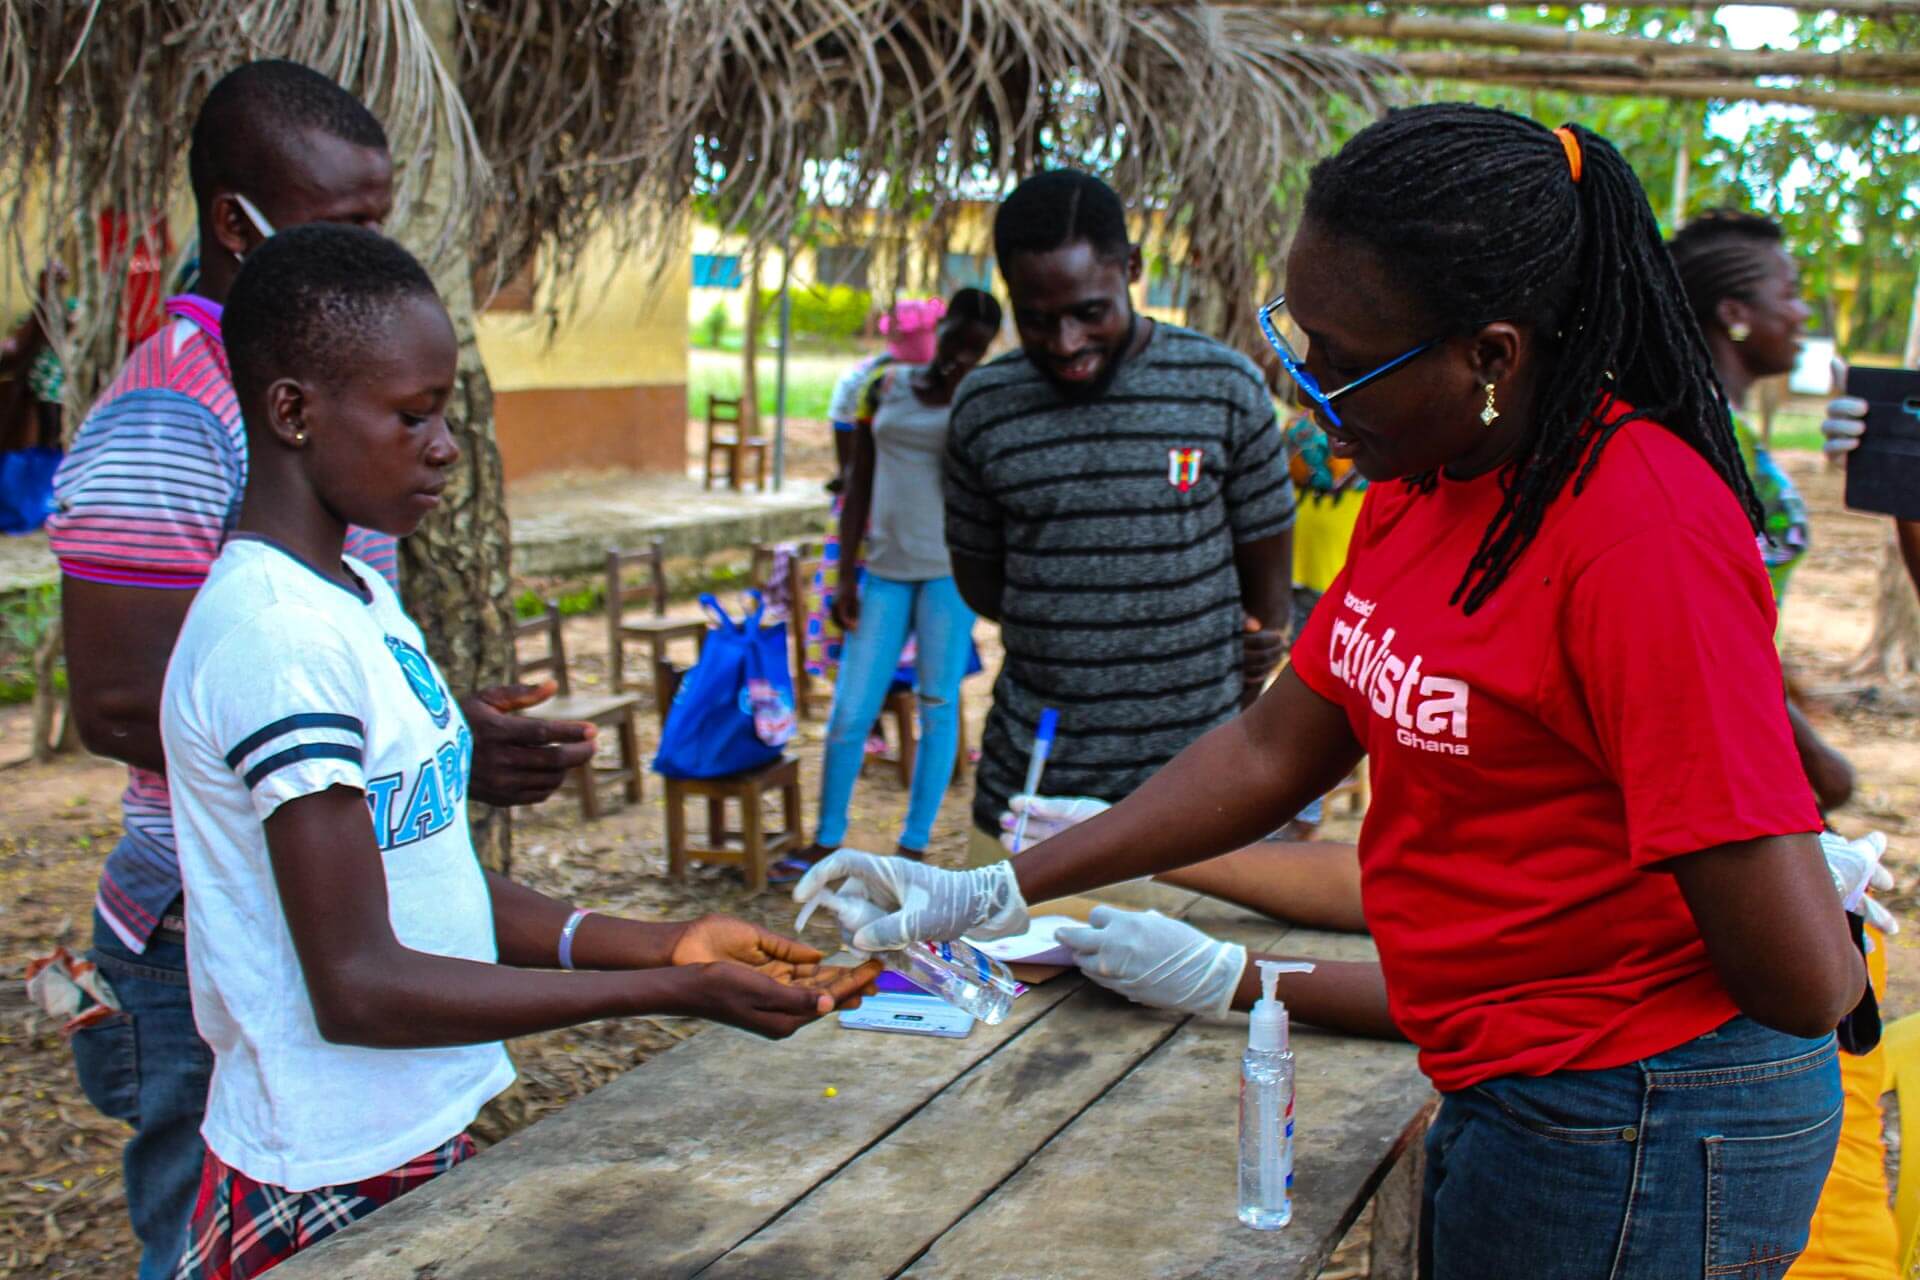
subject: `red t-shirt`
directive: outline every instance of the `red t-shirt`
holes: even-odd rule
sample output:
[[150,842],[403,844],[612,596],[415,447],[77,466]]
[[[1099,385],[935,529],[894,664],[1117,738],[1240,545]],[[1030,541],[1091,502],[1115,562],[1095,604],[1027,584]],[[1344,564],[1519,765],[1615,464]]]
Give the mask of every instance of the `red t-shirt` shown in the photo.
[[1293,667],[1310,688],[1343,707],[1370,760],[1373,797],[1359,843],[1364,912],[1380,952],[1392,1013],[1438,1088],[1455,1091],[1495,1076],[1613,1067],[1680,1045],[1736,1015],[1665,860],[1731,841],[1819,830],[1818,812],[1792,742],[1774,636],[1775,605],[1751,529],[1728,487],[1690,447],[1650,421],[1622,426],[1578,496],[1567,486],[1505,581],[1471,617],[1448,601],[1501,499],[1497,474],[1439,484],[1423,496],[1396,482],[1371,487],[1346,562],[1293,649]]

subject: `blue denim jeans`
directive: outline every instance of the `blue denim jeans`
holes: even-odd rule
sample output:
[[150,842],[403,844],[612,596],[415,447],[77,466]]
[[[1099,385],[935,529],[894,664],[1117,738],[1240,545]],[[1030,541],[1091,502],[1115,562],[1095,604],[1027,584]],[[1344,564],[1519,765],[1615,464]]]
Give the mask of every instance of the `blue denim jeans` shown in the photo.
[[909,632],[917,639],[915,670],[920,734],[904,829],[898,842],[909,849],[925,850],[953,770],[959,735],[959,689],[965,673],[975,615],[963,601],[951,576],[923,581],[893,581],[868,572],[861,581],[859,623],[844,642],[825,748],[818,843],[837,847],[845,838],[849,805],[864,757],[866,736],[883,705]]
[[118,1015],[74,1035],[72,1045],[80,1083],[90,1102],[105,1115],[128,1122],[135,1129],[123,1152],[123,1179],[130,1220],[143,1249],[138,1280],[170,1280],[186,1245],[190,1217],[205,1151],[200,1134],[214,1057],[197,1032],[192,1016],[184,945],[155,936],[144,955],[131,953],[96,911],[91,959],[106,977],[123,1009]]
[[1504,1077],[1446,1096],[1428,1137],[1421,1247],[1422,1275],[1432,1280],[1471,1280],[1524,1275],[1531,1280],[1778,1280],[1805,1246],[1808,1226],[1837,1147],[1842,1099],[1834,1039],[1799,1040],[1740,1017],[1684,1045],[1624,1067],[1596,1071],[1564,1071],[1543,1077]]

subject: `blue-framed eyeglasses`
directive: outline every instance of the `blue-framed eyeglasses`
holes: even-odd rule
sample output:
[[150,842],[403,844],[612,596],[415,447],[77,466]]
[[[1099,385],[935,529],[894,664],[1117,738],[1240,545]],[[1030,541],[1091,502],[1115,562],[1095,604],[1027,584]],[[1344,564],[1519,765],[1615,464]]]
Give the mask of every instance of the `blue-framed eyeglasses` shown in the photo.
[[1258,311],[1257,317],[1261,330],[1289,376],[1336,428],[1344,425],[1332,402],[1378,380],[1435,346],[1440,339],[1429,339],[1356,379],[1330,392],[1323,389],[1317,379],[1305,367],[1303,358],[1296,353],[1274,325],[1273,315],[1285,307],[1285,296],[1283,292]]

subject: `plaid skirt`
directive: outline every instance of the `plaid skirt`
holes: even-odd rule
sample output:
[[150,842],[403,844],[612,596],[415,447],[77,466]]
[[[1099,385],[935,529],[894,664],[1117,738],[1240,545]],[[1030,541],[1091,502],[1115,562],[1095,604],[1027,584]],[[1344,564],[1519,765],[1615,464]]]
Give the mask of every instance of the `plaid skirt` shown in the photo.
[[387,1173],[358,1182],[295,1192],[252,1180],[207,1151],[189,1230],[190,1245],[176,1273],[176,1280],[250,1280],[475,1154],[475,1144],[465,1133]]

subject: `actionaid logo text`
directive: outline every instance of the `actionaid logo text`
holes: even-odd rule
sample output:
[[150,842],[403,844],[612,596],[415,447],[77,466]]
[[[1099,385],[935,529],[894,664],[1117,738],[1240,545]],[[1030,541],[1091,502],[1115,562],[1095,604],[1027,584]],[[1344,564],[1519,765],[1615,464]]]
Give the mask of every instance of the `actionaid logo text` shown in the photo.
[[1468,743],[1469,685],[1463,680],[1424,672],[1422,655],[1405,656],[1394,651],[1396,632],[1390,625],[1379,631],[1374,616],[1376,604],[1348,593],[1342,603],[1359,621],[1337,620],[1332,627],[1329,657],[1332,673],[1365,696],[1375,714],[1394,723],[1397,743],[1424,751],[1463,756],[1470,754]]

